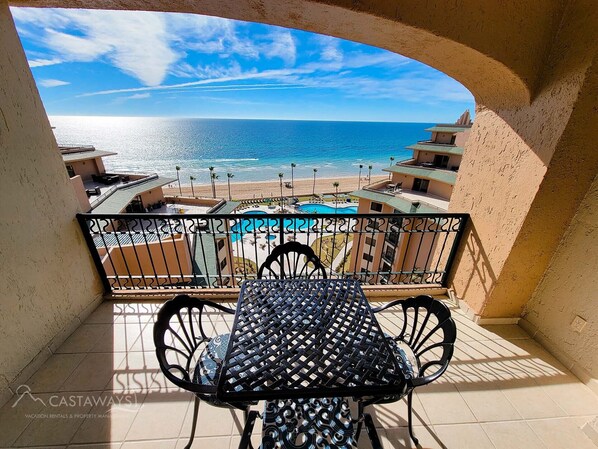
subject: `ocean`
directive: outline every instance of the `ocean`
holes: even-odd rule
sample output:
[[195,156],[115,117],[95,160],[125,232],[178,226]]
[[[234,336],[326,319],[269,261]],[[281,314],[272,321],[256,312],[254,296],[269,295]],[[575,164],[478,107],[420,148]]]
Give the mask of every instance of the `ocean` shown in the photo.
[[157,173],[164,176],[176,177],[175,166],[180,166],[181,182],[188,184],[190,175],[195,176],[197,184],[209,183],[209,166],[214,166],[221,182],[228,172],[233,173],[235,181],[253,181],[276,180],[281,171],[289,181],[291,174],[290,163],[298,164],[293,172],[296,179],[313,177],[313,167],[318,169],[318,178],[357,175],[359,164],[364,164],[364,175],[369,164],[373,166],[372,174],[382,174],[381,169],[389,165],[391,156],[397,161],[411,157],[412,152],[404,147],[430,137],[430,133],[423,131],[433,123],[395,123],[209,119],[154,118],[140,117],[78,117],[50,116],[58,144],[93,144],[98,150],[117,151],[118,155],[103,158],[107,172],[128,172]]

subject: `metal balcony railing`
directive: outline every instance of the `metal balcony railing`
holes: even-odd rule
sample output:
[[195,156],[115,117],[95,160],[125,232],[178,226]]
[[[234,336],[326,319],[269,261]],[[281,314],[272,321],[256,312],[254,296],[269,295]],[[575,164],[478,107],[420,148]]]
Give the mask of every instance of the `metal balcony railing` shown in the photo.
[[[267,214],[251,213],[222,215],[210,214],[196,215],[146,214],[78,214],[77,217],[106,291],[208,288],[225,288],[238,287],[245,279],[255,279],[259,268],[275,246],[293,240],[310,246],[320,258],[331,278],[356,278],[366,285],[387,284],[407,285],[420,284],[446,286],[447,278],[467,220],[468,214],[360,214],[352,215],[318,214]],[[383,244],[389,238],[397,241],[392,262],[383,257]]]

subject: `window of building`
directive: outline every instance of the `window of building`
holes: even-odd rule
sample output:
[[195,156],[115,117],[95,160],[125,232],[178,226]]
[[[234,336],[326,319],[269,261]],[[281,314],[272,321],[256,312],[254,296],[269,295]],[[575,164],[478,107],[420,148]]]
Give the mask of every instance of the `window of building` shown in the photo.
[[374,241],[376,240],[370,237],[366,237],[365,240],[365,244],[370,246],[374,246],[376,242]]
[[390,247],[387,246],[383,254],[383,257],[388,261],[393,262],[394,260],[395,252],[394,248]]
[[364,253],[363,255],[363,259],[369,262],[372,262],[373,260],[373,256],[367,253]]
[[227,262],[226,258],[222,260],[220,264],[221,269],[224,269],[226,267],[227,263]]
[[429,184],[429,180],[426,179],[416,178],[414,180],[413,186],[412,190],[413,188],[414,191],[427,192]]
[[396,245],[398,243],[400,235],[399,232],[391,231],[391,232],[387,234],[387,240],[391,243]]
[[434,160],[434,166],[440,168],[448,168],[449,156],[445,155],[435,155]]
[[373,202],[372,202],[370,206],[370,210],[373,211],[377,212],[381,212],[382,210],[383,205],[381,203]]
[[224,239],[220,239],[219,241],[218,239],[217,247],[218,245],[218,250],[220,250],[225,246]]
[[66,165],[66,167],[69,177],[71,178],[75,176],[76,176],[74,169],[72,165]]
[[453,134],[451,138],[450,143],[452,145],[454,145],[456,140],[456,134]]

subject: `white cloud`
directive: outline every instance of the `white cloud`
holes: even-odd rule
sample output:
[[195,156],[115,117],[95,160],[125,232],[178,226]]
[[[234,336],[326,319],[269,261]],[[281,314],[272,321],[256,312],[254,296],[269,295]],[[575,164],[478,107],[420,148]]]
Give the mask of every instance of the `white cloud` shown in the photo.
[[62,61],[64,60],[58,58],[46,59],[41,58],[39,59],[34,59],[28,60],[29,65],[31,68],[47,66],[60,64],[65,61]]
[[138,94],[134,94],[123,98],[126,100],[134,100],[150,98],[152,94],[148,93],[142,93]]
[[54,79],[40,79],[37,83],[43,87],[49,88],[62,86],[71,84],[70,83],[70,82]]
[[264,43],[261,47],[264,55],[269,58],[279,58],[284,61],[287,66],[291,66],[295,64],[296,58],[296,47],[295,42],[290,32],[291,31],[281,29],[271,33],[268,37],[269,42]]
[[13,14],[18,23],[31,26],[44,27],[38,37],[38,43],[46,47],[54,54],[54,58],[47,58],[68,62],[89,62],[104,58],[126,73],[136,78],[144,84],[150,86],[158,85],[163,81],[171,64],[181,56],[170,46],[169,35],[166,29],[165,20],[161,14],[148,12],[65,10],[13,8]]

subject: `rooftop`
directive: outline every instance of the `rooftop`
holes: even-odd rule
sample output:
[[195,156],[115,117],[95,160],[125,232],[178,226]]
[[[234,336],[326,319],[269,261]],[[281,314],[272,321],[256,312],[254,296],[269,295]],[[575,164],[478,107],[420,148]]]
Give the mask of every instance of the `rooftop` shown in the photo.
[[400,163],[396,164],[398,165],[382,169],[383,171],[402,174],[415,177],[433,180],[452,185],[454,185],[458,174],[454,171],[436,168],[430,168]]
[[[136,447],[169,449],[182,448],[188,440],[193,412],[193,395],[174,387],[159,370],[153,344],[153,325],[161,301],[105,301],[89,316],[81,316],[82,323],[61,346],[54,348],[48,360],[20,382],[31,389],[31,395],[24,395],[17,403],[14,397],[0,409],[0,447],[116,448],[127,449]],[[416,390],[413,396],[414,429],[422,447],[433,449],[451,447],[489,449],[512,447],[542,448],[559,447],[591,449],[596,447],[580,428],[598,410],[598,400],[593,393],[517,325],[479,326],[473,323],[451,302],[447,300],[458,329],[455,353],[447,371],[438,381]],[[200,406],[197,431],[193,447],[212,449],[237,447],[243,427],[242,412],[211,406],[203,402]],[[385,449],[412,448],[407,429],[407,407],[404,401],[369,408]],[[210,317],[211,329],[230,333],[233,317],[215,314]],[[389,333],[395,331],[393,323],[402,319],[389,310],[379,315],[380,325]],[[67,403],[54,407],[46,407],[51,398],[92,398],[72,406]],[[259,446],[261,422],[257,422],[253,438],[254,448]],[[359,447],[370,447],[365,430],[360,438]],[[77,418],[63,419],[53,417],[49,414],[76,414]],[[101,398],[105,405],[92,405]]]
[[[445,212],[448,208],[448,201],[420,192],[403,190],[401,193],[390,193],[386,191],[385,186],[375,187],[368,187],[351,193],[351,195],[361,198],[385,204],[403,213],[436,213]],[[419,201],[419,206],[414,208],[413,204]]]
[[438,132],[453,133],[462,132],[471,129],[471,126],[461,125],[442,124],[438,124],[430,128],[425,129],[425,131],[430,132]]
[[453,145],[439,144],[434,142],[426,141],[421,141],[417,143],[410,145],[406,147],[408,149],[422,151],[427,151],[436,153],[440,153],[452,155],[463,155],[464,149],[463,147],[458,147]]
[[62,157],[64,162],[67,163],[82,161],[114,155],[118,153],[112,152],[93,149],[91,150],[86,150],[70,152],[61,152]]
[[128,184],[121,184],[117,185],[99,198],[100,204],[92,203],[93,208],[92,213],[103,214],[119,213],[138,195],[145,192],[164,185],[174,182],[175,179],[159,177],[158,175],[151,175],[146,178],[132,182]]

